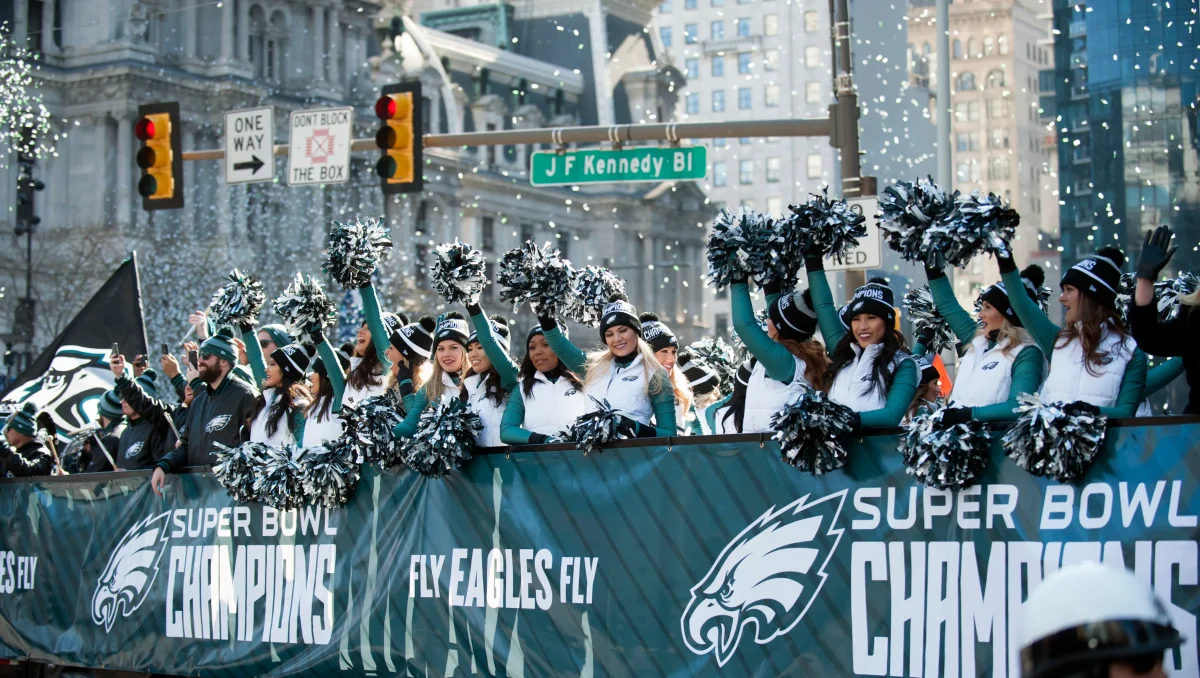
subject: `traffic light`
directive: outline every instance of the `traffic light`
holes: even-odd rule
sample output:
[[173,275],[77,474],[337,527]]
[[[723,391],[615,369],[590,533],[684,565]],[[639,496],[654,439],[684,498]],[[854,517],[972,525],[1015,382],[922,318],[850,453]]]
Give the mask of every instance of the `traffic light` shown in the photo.
[[143,173],[136,188],[143,199],[143,209],[148,211],[162,209],[176,209],[184,207],[183,188],[183,163],[181,143],[180,109],[178,102],[140,105],[134,133],[142,145],[137,154],[136,163]]
[[17,181],[16,210],[15,209],[16,223],[13,233],[18,236],[30,234],[40,222],[40,217],[36,216],[35,199],[37,191],[44,190],[45,186],[43,182],[32,177],[33,161],[20,160],[19,163]]
[[423,189],[422,170],[422,102],[420,82],[385,86],[381,91],[382,95],[375,104],[376,115],[382,122],[376,136],[376,143],[382,152],[376,166],[376,172],[380,176],[382,192],[386,194],[417,192]]

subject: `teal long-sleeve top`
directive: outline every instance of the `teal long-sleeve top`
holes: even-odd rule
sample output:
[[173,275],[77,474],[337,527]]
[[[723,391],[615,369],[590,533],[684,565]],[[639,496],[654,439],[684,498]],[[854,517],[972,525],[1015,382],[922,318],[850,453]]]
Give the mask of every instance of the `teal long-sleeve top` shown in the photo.
[[334,397],[331,410],[335,414],[341,412],[345,386],[345,375],[334,351],[327,341],[321,341],[316,346],[319,357],[325,367],[326,373],[334,392]]
[[[1045,377],[1045,361],[1042,352],[1035,348],[1025,348],[1016,355],[1012,363],[1010,388],[1007,400],[989,405],[971,408],[972,419],[983,422],[1011,422],[1017,419],[1018,396],[1023,393],[1036,393]],[[960,344],[971,344],[979,327],[974,318],[962,308],[955,297],[949,279],[943,275],[930,279],[929,284],[936,308],[952,329]],[[993,349],[997,342],[988,338],[987,349]]]
[[[668,437],[676,435],[676,405],[673,387],[667,379],[659,377],[662,381],[657,384],[652,384],[650,398],[654,416],[654,437]],[[587,357],[585,352],[577,347],[564,336],[559,328],[555,327],[543,330],[547,343],[564,365],[582,379],[586,380],[587,366]],[[618,364],[622,359],[617,359]],[[632,356],[627,360],[633,360]]]
[[526,412],[524,400],[524,393],[521,387],[517,386],[511,390],[501,422],[501,429],[500,434],[502,442],[509,445],[521,445],[530,444],[533,433],[523,427]]
[[[403,403],[405,410],[405,418],[393,428],[393,435],[398,438],[412,438],[418,430],[421,416],[429,402],[425,384],[419,390],[403,398]],[[450,375],[455,384],[459,384],[459,379],[457,375]]]
[[257,332],[252,326],[248,329],[243,329],[241,333],[246,349],[247,356],[254,380],[254,385],[261,391],[262,385],[266,378],[266,369],[265,358],[263,354],[257,338]]
[[[1143,399],[1147,380],[1147,359],[1141,348],[1135,348],[1133,355],[1126,366],[1115,405],[1100,408],[1102,414],[1108,417],[1133,417]],[[1009,299],[1011,306],[1023,325],[1052,363],[1054,348],[1060,332],[1059,326],[1052,322],[1036,303],[1025,294],[1010,294]],[[1017,270],[1013,267],[1010,271],[1003,272],[1001,277],[1006,289],[1015,290],[1023,289],[1023,283]]]
[[390,338],[383,320],[382,311],[379,304],[377,295],[372,284],[368,283],[359,290],[362,301],[364,317],[366,321],[378,359],[382,366],[382,373],[386,374],[392,367],[392,362],[386,358],[386,351],[390,343]]
[[[733,325],[735,331],[749,352],[763,364],[767,376],[773,380],[786,384],[794,381],[797,364],[794,355],[783,345],[773,340],[761,327],[756,319],[747,283],[736,283],[731,286],[730,296]],[[768,306],[780,295],[770,295],[767,299]]]
[[500,377],[502,387],[512,393],[516,388],[518,380],[519,369],[516,363],[512,358],[499,344],[496,340],[490,323],[482,308],[476,305],[469,309],[472,325],[478,340],[485,354]]
[[1148,369],[1144,397],[1149,398],[1168,385],[1177,378],[1184,373],[1185,369],[1182,357],[1173,357],[1166,361]]
[[[901,361],[895,372],[883,408],[859,413],[862,428],[889,428],[898,426],[907,412],[916,393],[919,381],[919,373],[915,361],[907,359]],[[831,356],[834,349],[848,331],[841,323],[824,270],[809,265],[807,273],[811,297],[818,320],[818,325],[826,344],[827,351]]]
[[716,428],[715,424],[716,418],[716,414],[721,408],[726,406],[732,398],[734,394],[730,394],[717,401],[705,409],[704,416],[710,432],[716,435]]

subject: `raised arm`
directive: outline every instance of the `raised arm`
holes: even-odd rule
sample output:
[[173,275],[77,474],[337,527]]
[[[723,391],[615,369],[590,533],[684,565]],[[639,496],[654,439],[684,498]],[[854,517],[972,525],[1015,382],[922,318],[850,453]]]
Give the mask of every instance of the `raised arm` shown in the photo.
[[481,306],[473,303],[468,309],[474,331],[488,359],[501,377],[501,385],[510,392],[516,387],[519,369],[517,365],[509,354],[502,349],[495,339],[490,322]]
[[415,393],[404,398],[406,413],[403,421],[396,425],[393,430],[393,435],[398,438],[412,438],[418,430],[420,418],[428,401],[424,386]]
[[926,268],[930,289],[937,311],[948,324],[960,343],[970,343],[974,338],[978,325],[974,318],[959,304],[953,292],[952,286],[944,272],[940,270]]
[[392,362],[386,358],[386,351],[390,341],[387,330],[383,321],[382,313],[373,284],[369,283],[359,289],[364,315],[378,358],[382,365],[385,373],[391,368]]
[[253,375],[255,385],[260,391],[266,378],[266,366],[263,353],[253,326],[244,324],[240,329],[247,356]]
[[1009,302],[1022,324],[1042,349],[1043,353],[1049,357],[1052,353],[1060,328],[1052,322],[1036,302],[1023,293],[1024,285],[1014,261],[1010,256],[997,256],[998,262],[1005,288],[1012,291],[1008,296]]
[[897,370],[887,396],[885,406],[882,408],[861,413],[861,427],[866,428],[891,428],[899,425],[910,406],[917,390],[919,374],[915,360],[907,359],[902,361]]
[[15,477],[25,477],[49,475],[52,469],[53,460],[50,454],[43,448],[39,446],[36,451],[39,453],[33,458],[26,458],[19,452],[13,449],[6,443],[0,441],[0,468],[4,468]]
[[806,262],[807,276],[811,298],[825,344],[827,352],[831,353],[848,330],[842,326],[823,266],[823,260],[818,257],[807,257]]
[[335,413],[341,412],[342,402],[345,389],[345,377],[340,364],[334,351],[322,333],[314,333],[313,338],[319,356],[325,368],[334,392],[334,397],[331,410]]
[[1115,405],[1111,407],[1100,408],[1102,414],[1111,418],[1133,417],[1144,398],[1147,380],[1147,359],[1145,353],[1140,349],[1135,349],[1133,356],[1127,365]]
[[587,355],[563,335],[555,319],[547,317],[538,317],[547,343],[564,365],[581,378],[585,378],[587,366]]
[[1036,394],[1044,378],[1045,361],[1042,352],[1035,346],[1025,346],[1013,361],[1011,384],[1007,400],[986,406],[972,408],[972,419],[983,422],[1010,422],[1016,420],[1017,397],[1022,393]]
[[796,361],[793,355],[782,345],[772,340],[756,321],[747,282],[739,282],[731,286],[731,305],[734,330],[741,339],[751,354],[763,364],[767,374],[773,380],[784,383],[789,383],[795,378]]
[[169,407],[161,401],[148,395],[135,380],[123,376],[116,381],[116,388],[121,397],[128,403],[131,408],[141,416],[151,420],[156,420],[160,418],[170,416]]

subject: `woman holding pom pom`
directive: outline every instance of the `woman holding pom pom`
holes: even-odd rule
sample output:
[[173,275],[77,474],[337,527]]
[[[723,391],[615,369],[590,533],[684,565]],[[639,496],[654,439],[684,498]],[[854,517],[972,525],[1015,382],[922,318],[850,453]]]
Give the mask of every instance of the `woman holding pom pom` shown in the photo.
[[339,439],[343,433],[343,423],[340,416],[345,389],[345,371],[349,368],[350,358],[341,352],[335,352],[329,345],[321,331],[312,333],[311,338],[317,349],[318,359],[314,362],[309,385],[312,401],[307,409],[302,444],[304,448],[315,447],[329,441]]
[[304,382],[310,359],[304,348],[297,344],[291,344],[278,349],[265,359],[265,378],[262,384],[262,390],[257,399],[249,424],[251,442],[266,444],[273,447],[296,446],[303,440],[307,406],[313,398]]
[[[1126,263],[1123,253],[1115,247],[1105,247],[1073,266],[1065,273],[1060,283],[1065,326],[1059,329],[1028,294],[1009,294],[1008,299],[1016,316],[1044,353],[1050,356],[1049,372],[1041,389],[1041,402],[1085,403],[1107,417],[1132,417],[1143,398],[1147,372],[1147,359],[1120,322],[1116,304],[1122,266]],[[1020,290],[1024,285],[1016,265],[1005,246],[996,252],[1002,280],[1007,290]]]
[[942,424],[950,426],[973,419],[984,422],[1015,422],[1018,394],[1036,392],[1043,379],[1045,358],[1016,313],[1010,299],[1010,290],[1036,305],[1038,301],[1037,291],[1044,281],[1044,271],[1032,264],[1020,273],[1018,288],[1000,282],[983,290],[977,322],[958,304],[949,281],[943,270],[926,267],[931,293],[938,312],[946,321],[960,343],[969,345],[959,364],[947,411],[942,416]]
[[436,325],[432,338],[430,353],[431,370],[428,379],[418,387],[412,375],[407,374],[407,365],[403,366],[406,372],[398,375],[400,396],[404,399],[406,418],[392,430],[396,438],[411,438],[418,432],[422,412],[428,404],[439,402],[447,403],[458,397],[468,367],[467,350],[469,335],[468,323],[461,313],[452,311],[444,315]]
[[[561,442],[563,433],[567,431],[577,418],[589,411],[592,403],[583,390],[583,383],[559,358],[547,342],[542,325],[537,325],[528,332],[526,344],[527,351],[520,367],[517,387],[511,391],[502,421],[501,439],[504,444],[515,445]],[[568,336],[566,327],[559,324],[559,331],[564,337]]]
[[712,429],[707,417],[707,409],[721,399],[720,390],[721,379],[717,372],[698,360],[694,360],[690,351],[684,350],[677,353],[676,369],[680,371],[694,397],[694,402],[687,425],[689,435],[712,435]]
[[733,390],[729,396],[709,406],[705,413],[708,426],[712,433],[716,435],[736,434],[742,432],[747,390],[750,379],[758,360],[752,358],[742,364],[736,372]]
[[630,437],[663,437],[676,435],[676,401],[670,378],[658,362],[652,349],[641,336],[641,324],[637,310],[623,295],[615,295],[601,312],[600,336],[605,345],[604,349],[587,354],[571,343],[561,331],[555,319],[543,316],[540,320],[547,343],[572,372],[583,376],[585,393],[599,401],[606,401],[622,415],[621,434]]
[[899,425],[909,408],[918,387],[918,369],[907,349],[903,335],[895,329],[894,295],[885,278],[873,278],[857,290],[850,302],[840,313],[836,310],[823,266],[822,253],[812,253],[806,259],[807,274],[816,315],[831,358],[826,375],[830,400],[855,410],[855,429],[893,427]]
[[388,356],[387,350],[391,336],[409,323],[405,314],[380,313],[373,288],[368,286],[360,289],[366,318],[357,332],[350,369],[347,375],[344,402],[356,403],[369,397],[381,395],[388,387],[388,374],[394,363]]
[[644,312],[639,315],[643,339],[651,346],[657,361],[669,375],[674,392],[676,404],[676,422],[680,434],[686,433],[688,422],[696,420],[693,404],[694,399],[690,386],[680,370],[676,369],[678,354],[678,340],[668,326],[662,322],[658,313]]
[[462,382],[462,397],[481,418],[484,427],[477,437],[477,444],[482,447],[502,447],[501,429],[510,393],[518,386],[518,368],[508,353],[510,332],[507,319],[499,315],[486,317],[483,310],[476,302],[467,307],[474,330],[467,340],[467,358],[469,365],[466,378]]
[[421,389],[430,376],[432,369],[429,360],[432,354],[433,336],[437,322],[430,316],[421,316],[417,322],[399,327],[390,334],[389,343],[385,351],[387,363],[391,365],[386,386],[399,391],[399,395],[403,397]]

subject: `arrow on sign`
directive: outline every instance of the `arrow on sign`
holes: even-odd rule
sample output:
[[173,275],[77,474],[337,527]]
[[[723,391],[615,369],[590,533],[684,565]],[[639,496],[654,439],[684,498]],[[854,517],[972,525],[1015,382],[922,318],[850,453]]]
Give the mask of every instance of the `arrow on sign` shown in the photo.
[[248,169],[252,170],[251,174],[256,174],[258,170],[262,168],[265,163],[256,156],[252,155],[251,161],[237,163],[232,166],[235,171],[240,171]]

